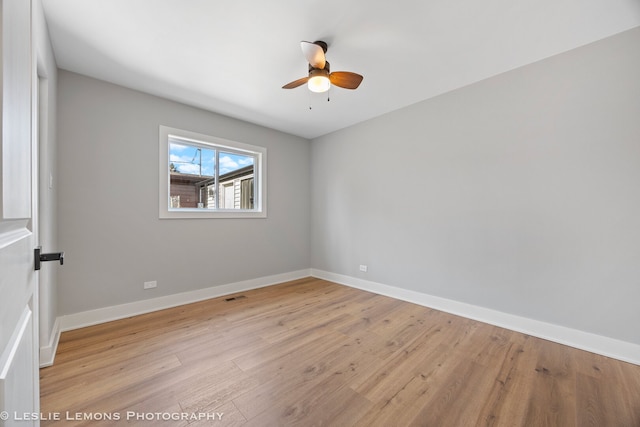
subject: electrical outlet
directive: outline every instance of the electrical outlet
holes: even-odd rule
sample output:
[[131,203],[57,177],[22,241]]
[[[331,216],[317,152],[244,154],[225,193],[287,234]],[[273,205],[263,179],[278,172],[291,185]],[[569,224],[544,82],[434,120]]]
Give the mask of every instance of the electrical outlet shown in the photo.
[[360,265],[359,268],[360,271],[363,272],[367,272],[368,270],[368,269],[367,265]]
[[152,289],[157,287],[157,281],[150,281],[148,282],[144,282],[143,287],[143,289],[147,290],[148,289]]

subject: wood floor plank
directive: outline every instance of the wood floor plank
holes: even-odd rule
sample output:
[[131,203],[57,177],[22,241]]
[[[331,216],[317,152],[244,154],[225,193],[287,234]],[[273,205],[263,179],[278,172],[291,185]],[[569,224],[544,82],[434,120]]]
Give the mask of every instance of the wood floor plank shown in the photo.
[[[322,425],[337,426],[595,426],[640,427],[640,367],[424,307],[313,278],[307,278],[62,333],[54,365],[40,370],[42,413],[142,413],[167,413],[196,418],[157,421],[131,419],[121,424],[196,427],[207,425],[232,426]],[[116,423],[81,420],[42,420],[42,426],[98,426]]]
[[537,358],[536,352],[532,348],[530,337],[522,334],[515,334],[507,350],[501,358],[496,358],[495,363],[499,368],[495,376],[495,381],[486,393],[484,404],[478,415],[479,423],[486,426],[496,426],[507,425],[514,420],[520,419],[526,411],[530,395],[535,392],[533,385],[533,375]]
[[246,370],[285,356],[316,341],[321,342],[329,335],[336,336],[340,339],[344,339],[342,335],[326,329],[320,329],[312,328],[294,331],[281,341],[270,345],[258,352],[251,352],[234,359],[234,361],[241,369]]
[[269,409],[250,419],[246,425],[258,427],[271,426],[353,426],[372,403],[348,387],[331,388],[325,381],[318,385],[318,390],[324,390],[324,393],[314,393],[308,390],[302,395],[290,400],[286,406],[272,405]]
[[398,388],[403,386],[420,373],[420,369],[425,360],[434,355],[445,355],[453,353],[453,349],[447,349],[443,343],[446,338],[437,325],[433,325],[428,329],[423,331],[423,335],[407,346],[401,351],[396,353],[385,361],[378,370],[370,372],[368,376],[363,376],[354,381],[351,386],[356,390],[374,401],[381,401],[385,396],[389,398],[395,394]]
[[610,374],[615,381],[610,380],[606,381],[587,374],[578,374],[576,386],[577,396],[577,409],[576,414],[579,425],[586,426],[621,425],[627,422],[631,425],[640,425],[640,411],[637,403],[640,399],[640,395],[633,385],[638,380],[633,378],[636,374],[627,375],[625,365],[610,366]]
[[544,426],[569,425],[577,425],[576,418],[576,398],[575,394],[576,380],[575,366],[571,351],[566,351],[559,346],[545,344],[544,340],[534,339],[539,344],[537,352],[538,356],[532,388],[541,392],[531,394],[528,407],[524,417],[526,424]]
[[175,355],[169,355],[148,363],[143,363],[129,364],[122,362],[108,367],[102,368],[90,373],[80,375],[67,382],[61,381],[57,383],[47,383],[41,396],[46,397],[53,395],[59,402],[72,406],[79,405],[88,400],[98,400],[108,391],[119,390],[129,385],[132,375],[139,382],[145,381],[167,371],[173,371],[181,367],[181,363]]
[[[305,402],[313,401],[307,396],[317,397],[333,391],[332,387],[327,385],[327,379],[334,378],[333,387],[336,389],[346,387],[356,378],[376,369],[385,362],[374,356],[365,354],[358,351],[358,344],[353,340],[349,342],[342,340],[331,343],[326,341],[321,348],[314,349],[315,357],[307,354],[297,355],[292,354],[290,358],[283,359],[279,365],[260,366],[246,373],[269,379],[255,389],[236,399],[235,403],[240,410],[248,419],[261,418],[267,414],[271,417],[283,417],[290,412],[291,407],[306,407]],[[309,409],[305,409],[302,413],[307,413]]]
[[435,392],[430,394],[430,398],[425,402],[419,414],[412,420],[411,424],[430,425],[466,426],[479,424],[478,415],[482,409],[483,401],[475,397],[479,390],[485,390],[493,385],[495,373],[470,360],[460,359],[457,365],[443,376],[441,382],[434,383]]

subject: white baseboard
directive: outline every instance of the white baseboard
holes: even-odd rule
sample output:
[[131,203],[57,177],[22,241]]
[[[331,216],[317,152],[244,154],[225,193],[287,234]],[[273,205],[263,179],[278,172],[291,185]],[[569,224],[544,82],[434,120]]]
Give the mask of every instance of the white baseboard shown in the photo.
[[60,318],[56,318],[51,334],[50,339],[48,345],[40,348],[40,362],[39,366],[41,368],[53,365],[54,360],[61,332],[60,327]]
[[41,367],[52,365],[60,336],[62,332],[182,305],[267,286],[311,276],[446,312],[530,335],[634,364],[640,365],[640,345],[519,316],[486,308],[348,276],[315,269],[306,269],[297,271],[269,276],[166,296],[57,317],[49,345],[40,349]]
[[72,330],[142,314],[227,295],[280,283],[310,276],[310,269],[305,269],[297,271],[279,274],[196,290],[144,300],[71,314],[58,317],[61,332]]
[[635,364],[640,366],[640,345],[557,325],[456,301],[352,277],[311,268],[311,276],[367,291],[435,309],[512,330],[572,347]]

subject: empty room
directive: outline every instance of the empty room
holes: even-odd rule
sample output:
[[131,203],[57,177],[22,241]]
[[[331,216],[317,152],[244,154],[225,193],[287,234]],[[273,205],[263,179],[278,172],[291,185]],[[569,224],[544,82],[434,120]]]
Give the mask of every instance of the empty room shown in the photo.
[[499,1],[339,1],[2,0],[2,122],[0,196],[0,426],[164,425],[169,426],[640,426],[640,4],[639,0]]

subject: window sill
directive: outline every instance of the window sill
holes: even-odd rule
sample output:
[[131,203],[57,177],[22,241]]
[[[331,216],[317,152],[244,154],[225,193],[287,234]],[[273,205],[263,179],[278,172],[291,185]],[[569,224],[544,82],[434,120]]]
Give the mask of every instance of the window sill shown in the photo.
[[184,209],[169,209],[160,213],[159,219],[209,219],[213,218],[228,219],[253,218],[267,218],[266,211],[226,210],[210,211],[202,209]]

